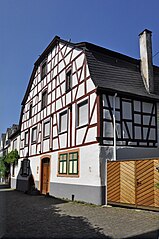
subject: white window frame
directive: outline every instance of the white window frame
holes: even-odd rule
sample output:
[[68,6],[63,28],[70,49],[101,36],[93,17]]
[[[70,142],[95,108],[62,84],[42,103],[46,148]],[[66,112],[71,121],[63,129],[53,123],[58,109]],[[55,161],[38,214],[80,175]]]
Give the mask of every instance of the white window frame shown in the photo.
[[[14,151],[16,148],[17,150],[17,138],[13,140],[13,147],[12,147]],[[15,145],[16,142],[16,147]]]
[[[59,114],[59,133],[64,133],[68,131],[68,110],[66,110],[60,113]],[[62,124],[61,120],[61,116],[65,115],[66,113],[66,118],[67,120],[66,125],[64,129],[62,129],[62,125],[60,124]]]
[[[43,125],[43,138],[46,139],[44,138],[49,138],[50,134],[50,120],[48,120],[44,122]],[[46,131],[45,127],[48,123],[49,125],[49,132],[46,136],[46,132],[44,131]]]
[[[36,143],[37,139],[37,126],[33,128],[32,129],[31,141],[32,145],[34,143]],[[35,138],[34,140],[34,135],[33,134],[35,131]]]
[[[27,130],[24,134],[24,146],[28,146],[29,140],[29,134]],[[27,134],[27,138],[26,136]]]
[[[89,122],[89,110],[88,99],[86,99],[82,101],[77,104],[77,108],[76,119],[76,126],[79,127],[87,125]],[[86,122],[80,122],[79,108],[83,106],[84,106],[87,105],[87,118]]]

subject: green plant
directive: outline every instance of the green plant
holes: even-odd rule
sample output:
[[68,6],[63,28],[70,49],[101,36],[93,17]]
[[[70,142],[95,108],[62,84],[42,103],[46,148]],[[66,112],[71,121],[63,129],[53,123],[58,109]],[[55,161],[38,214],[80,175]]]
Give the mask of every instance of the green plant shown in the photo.
[[0,176],[3,177],[8,177],[8,176],[10,172],[10,165],[13,164],[17,164],[18,162],[19,155],[17,150],[12,150],[11,152],[6,155],[2,157],[0,157],[0,174],[1,174]]
[[0,157],[0,175],[1,177],[5,177],[7,169],[5,165],[4,158],[5,157]]
[[17,149],[13,150],[5,156],[5,157],[4,161],[8,164],[13,164],[13,163],[17,164],[18,163],[19,155],[17,150],[15,150]]

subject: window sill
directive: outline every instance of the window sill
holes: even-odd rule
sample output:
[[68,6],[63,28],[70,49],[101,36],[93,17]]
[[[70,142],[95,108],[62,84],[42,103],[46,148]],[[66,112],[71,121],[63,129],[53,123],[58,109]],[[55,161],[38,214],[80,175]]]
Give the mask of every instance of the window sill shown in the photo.
[[88,126],[88,123],[85,124],[77,126],[76,125],[76,129],[80,129]]
[[47,136],[43,137],[43,140],[46,140],[50,138],[50,136]]
[[67,177],[74,178],[79,178],[79,174],[75,175],[69,174],[71,175],[67,174],[57,174],[57,177],[65,177],[69,178]]
[[65,92],[65,93],[69,93],[72,89],[71,87],[69,90],[68,88]]
[[48,75],[46,74],[43,76],[41,76],[41,80],[42,80]]
[[61,135],[67,133],[67,129],[66,131],[58,132],[58,135]]
[[36,142],[38,141],[35,141],[31,142],[31,145],[38,143]]
[[41,111],[45,109],[46,109],[47,106],[43,106],[45,107],[41,107]]

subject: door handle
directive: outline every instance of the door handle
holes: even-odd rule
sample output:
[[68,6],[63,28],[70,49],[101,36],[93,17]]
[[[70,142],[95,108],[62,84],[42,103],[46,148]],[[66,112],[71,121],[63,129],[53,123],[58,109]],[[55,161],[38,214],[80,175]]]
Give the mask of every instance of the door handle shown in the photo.
[[140,186],[142,184],[140,180],[139,182],[137,179],[137,186]]

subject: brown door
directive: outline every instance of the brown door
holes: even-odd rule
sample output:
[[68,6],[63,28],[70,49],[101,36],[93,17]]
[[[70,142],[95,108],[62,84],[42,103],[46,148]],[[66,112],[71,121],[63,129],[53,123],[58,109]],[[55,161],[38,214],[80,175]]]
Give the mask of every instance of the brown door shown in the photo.
[[136,163],[136,203],[137,205],[146,206],[154,206],[154,161],[152,160],[137,160]]
[[50,167],[50,159],[48,158],[44,158],[42,161],[42,165],[41,180],[41,192],[42,194],[46,194],[49,193],[49,183]]

